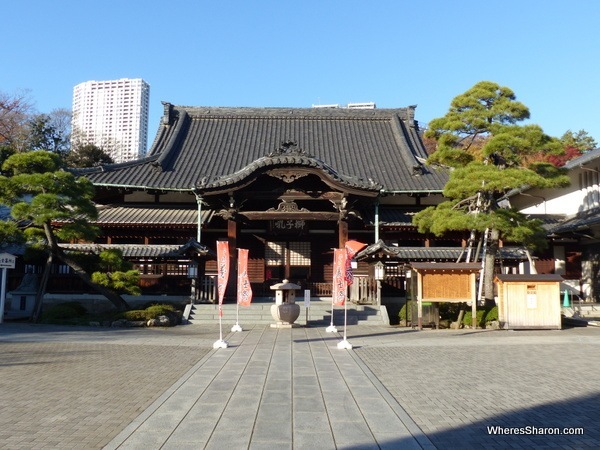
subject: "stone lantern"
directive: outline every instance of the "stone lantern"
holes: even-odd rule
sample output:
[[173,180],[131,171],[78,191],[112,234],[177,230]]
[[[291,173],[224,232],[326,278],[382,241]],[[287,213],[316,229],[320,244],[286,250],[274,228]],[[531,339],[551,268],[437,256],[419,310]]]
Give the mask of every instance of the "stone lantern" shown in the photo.
[[276,322],[275,324],[271,324],[271,327],[282,328],[291,328],[293,323],[298,317],[300,313],[300,306],[295,303],[296,290],[301,289],[301,286],[290,282],[285,278],[281,283],[277,283],[269,288],[275,291],[275,304],[271,306],[271,313]]

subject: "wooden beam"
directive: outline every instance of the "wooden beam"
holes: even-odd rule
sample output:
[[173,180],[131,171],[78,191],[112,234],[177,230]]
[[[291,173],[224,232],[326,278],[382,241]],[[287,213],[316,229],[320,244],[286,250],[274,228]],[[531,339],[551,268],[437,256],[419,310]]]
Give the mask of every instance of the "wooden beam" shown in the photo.
[[238,225],[235,220],[227,220],[227,236],[229,245],[230,265],[230,273],[227,285],[227,297],[232,298],[236,298],[237,294],[237,243]]
[[254,211],[240,211],[238,215],[245,217],[249,220],[278,220],[282,219],[297,220],[308,220],[337,221],[339,218],[339,212],[276,212]]
[[267,191],[256,191],[238,192],[236,193],[240,199],[249,199],[274,200],[274,199],[291,201],[300,200],[305,200],[340,201],[344,196],[344,194],[339,192],[323,191],[310,191],[288,190],[282,191],[279,193],[275,193],[271,190]]
[[344,248],[346,243],[348,240],[348,224],[345,220],[341,220],[340,219],[338,228],[339,232],[339,248]]

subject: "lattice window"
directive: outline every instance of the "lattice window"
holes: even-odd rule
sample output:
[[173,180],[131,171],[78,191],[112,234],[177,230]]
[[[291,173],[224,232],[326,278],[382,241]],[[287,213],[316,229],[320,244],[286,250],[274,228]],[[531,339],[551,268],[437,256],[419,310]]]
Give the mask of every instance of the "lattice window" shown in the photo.
[[267,266],[278,266],[284,264],[285,252],[285,242],[267,242],[265,249],[265,258]]
[[[289,264],[291,266],[311,266],[310,253],[310,242],[267,242],[265,249],[265,258],[267,266],[277,266]],[[285,251],[289,248],[289,252]]]
[[290,265],[295,266],[310,266],[311,262],[310,257],[310,242],[289,242],[290,256]]

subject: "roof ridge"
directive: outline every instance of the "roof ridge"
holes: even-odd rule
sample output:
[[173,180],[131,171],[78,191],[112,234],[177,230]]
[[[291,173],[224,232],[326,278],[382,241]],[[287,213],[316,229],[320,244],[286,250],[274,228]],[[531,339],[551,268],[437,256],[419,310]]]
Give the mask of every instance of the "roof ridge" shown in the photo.
[[201,183],[196,187],[203,188],[208,188],[222,186],[225,184],[234,183],[241,180],[255,171],[263,167],[285,165],[296,165],[313,167],[324,171],[335,180],[339,181],[347,185],[372,190],[377,190],[381,189],[381,185],[370,180],[368,182],[361,179],[343,174],[341,174],[329,164],[314,156],[295,147],[291,151],[289,148],[281,149],[261,157],[235,172],[230,174],[223,175],[216,179],[210,181],[203,179]]
[[367,119],[380,120],[389,119],[393,117],[401,116],[402,120],[406,120],[410,121],[414,120],[414,106],[395,108],[359,109],[351,109],[335,108],[327,109],[323,108],[293,107],[231,107],[187,106],[174,106],[173,109],[185,111],[194,119],[198,119],[204,117],[246,117],[250,119],[268,117],[283,119],[287,118],[294,119],[307,118],[331,120],[333,118],[346,119],[350,119],[354,118],[363,120]]
[[77,174],[85,174],[110,171],[117,169],[130,167],[147,163],[152,162],[156,160],[160,154],[156,154],[154,155],[145,157],[133,160],[117,163],[107,164],[103,164],[98,166],[86,168],[77,168],[69,169],[72,173]]

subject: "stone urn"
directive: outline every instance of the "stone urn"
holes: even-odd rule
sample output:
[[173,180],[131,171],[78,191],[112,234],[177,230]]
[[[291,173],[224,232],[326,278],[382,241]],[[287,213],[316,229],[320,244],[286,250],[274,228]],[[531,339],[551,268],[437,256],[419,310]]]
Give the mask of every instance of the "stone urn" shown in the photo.
[[284,279],[283,281],[272,286],[269,288],[275,291],[275,304],[271,306],[271,313],[276,323],[271,325],[273,327],[285,328],[286,327],[292,327],[293,324],[299,316],[300,312],[300,306],[295,303],[295,291],[302,288],[301,287]]

